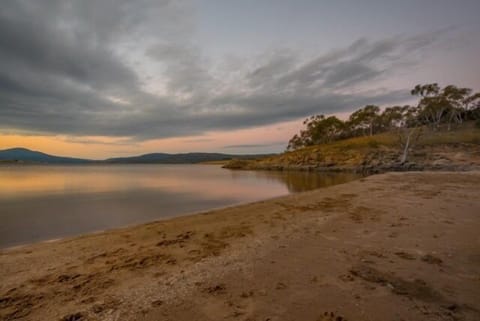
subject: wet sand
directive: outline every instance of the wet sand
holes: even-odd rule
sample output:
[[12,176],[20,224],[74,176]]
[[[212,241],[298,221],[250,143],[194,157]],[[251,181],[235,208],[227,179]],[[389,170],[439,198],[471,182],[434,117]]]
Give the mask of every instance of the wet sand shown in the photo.
[[42,243],[0,251],[0,320],[242,320],[308,320],[317,321],[340,320],[480,320],[480,172],[452,173],[417,173],[392,173],[373,176],[350,183],[250,204],[118,230],[48,243]]

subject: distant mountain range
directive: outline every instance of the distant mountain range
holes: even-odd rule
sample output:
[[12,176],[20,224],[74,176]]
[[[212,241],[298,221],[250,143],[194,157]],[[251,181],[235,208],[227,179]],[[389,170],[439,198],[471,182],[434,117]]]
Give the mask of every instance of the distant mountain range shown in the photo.
[[11,148],[13,149],[0,150],[0,161],[5,162],[9,161],[12,162],[43,163],[60,164],[83,164],[87,163],[92,162],[91,160],[76,158],[55,156],[36,151],[31,150],[23,148]]
[[77,158],[55,156],[23,148],[11,148],[13,149],[0,150],[0,163],[36,163],[59,164],[79,164],[98,163],[121,164],[191,164],[212,161],[219,161],[235,159],[253,159],[272,155],[273,154],[253,155],[240,155],[216,153],[183,153],[179,154],[157,153],[146,154],[138,156],[115,158],[111,158],[104,160],[93,160]]

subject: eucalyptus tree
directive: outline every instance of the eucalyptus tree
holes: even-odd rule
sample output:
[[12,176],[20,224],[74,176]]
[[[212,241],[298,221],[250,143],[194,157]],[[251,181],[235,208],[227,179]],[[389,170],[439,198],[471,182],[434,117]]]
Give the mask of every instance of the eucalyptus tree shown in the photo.
[[434,129],[438,128],[448,108],[448,106],[446,102],[440,93],[440,87],[436,82],[431,84],[421,85],[416,85],[411,91],[412,95],[421,97],[419,103],[418,102],[419,113],[418,117],[422,120],[422,122],[430,126]]
[[477,120],[480,121],[480,92],[471,95],[464,101],[465,105],[464,104],[466,111],[466,118],[473,120]]
[[374,133],[374,128],[379,125],[379,121],[380,109],[377,105],[368,105],[356,111],[349,116],[348,124],[352,132],[357,132],[360,130],[365,136],[367,129],[371,137]]
[[446,122],[450,131],[452,123],[462,124],[467,116],[471,115],[473,110],[480,104],[480,93],[472,94],[472,89],[459,87],[452,85],[448,85],[442,89],[435,83],[431,84],[417,85],[411,92],[412,95],[420,96],[421,98],[418,104],[419,111],[418,116],[423,123],[437,130],[442,122]]
[[386,107],[379,117],[380,126],[382,130],[390,130],[405,126],[407,122],[407,116],[409,111],[411,107],[407,105],[403,106]]
[[448,109],[447,112],[448,120],[448,130],[452,129],[451,128],[451,124],[454,122],[461,124],[463,121],[468,109],[469,104],[474,102],[475,100],[471,94],[472,90],[468,88],[459,88],[453,85],[449,85],[442,90],[441,94],[445,101]]
[[287,150],[294,150],[299,148],[318,144],[331,142],[340,138],[346,125],[335,116],[326,117],[323,115],[314,115],[304,120],[305,129],[301,130],[299,134],[294,135],[287,145]]

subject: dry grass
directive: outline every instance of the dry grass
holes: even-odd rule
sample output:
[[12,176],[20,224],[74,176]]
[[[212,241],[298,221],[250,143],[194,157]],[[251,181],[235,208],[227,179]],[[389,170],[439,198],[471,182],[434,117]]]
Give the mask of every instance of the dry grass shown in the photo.
[[[295,166],[344,167],[353,167],[358,166],[366,162],[379,162],[384,163],[397,161],[401,152],[401,147],[399,143],[399,132],[387,132],[371,136],[356,137],[325,144],[311,146],[294,151],[286,152],[279,155],[251,161],[243,160],[236,160],[229,163],[227,167],[235,169],[256,169]],[[422,129],[422,134],[416,145],[420,148],[452,147],[456,148],[467,144],[480,145],[480,129],[475,127],[473,122],[466,123],[461,127],[448,131],[445,127],[438,130],[433,130],[426,127]],[[421,156],[422,152],[417,150],[417,154]]]

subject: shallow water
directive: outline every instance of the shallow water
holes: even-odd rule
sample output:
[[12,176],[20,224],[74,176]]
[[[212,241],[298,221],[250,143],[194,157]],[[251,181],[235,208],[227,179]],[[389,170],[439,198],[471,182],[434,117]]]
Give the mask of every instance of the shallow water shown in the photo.
[[242,203],[255,201],[342,183],[358,178],[356,174],[324,174],[300,172],[236,171],[227,170],[215,165],[100,165],[68,166],[31,166],[0,166],[0,247],[4,247],[69,236],[145,222]]

